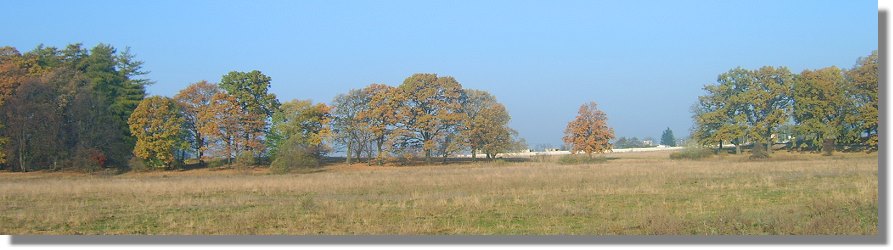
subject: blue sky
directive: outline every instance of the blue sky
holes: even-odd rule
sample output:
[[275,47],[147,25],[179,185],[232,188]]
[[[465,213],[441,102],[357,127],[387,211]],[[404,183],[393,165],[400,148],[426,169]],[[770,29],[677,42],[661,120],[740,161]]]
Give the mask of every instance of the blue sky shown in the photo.
[[558,146],[565,126],[583,102],[598,101],[618,136],[658,137],[667,126],[678,136],[688,134],[691,123],[689,107],[717,75],[734,67],[787,66],[794,72],[828,66],[850,68],[859,56],[865,56],[878,47],[877,1],[831,1],[516,1],[4,1],[0,46],[9,45],[26,52],[39,44],[61,47],[78,41],[89,47],[101,42],[121,48],[129,46],[156,83],[148,88],[151,94],[171,96],[191,82],[206,80],[217,82],[226,72],[259,70],[273,78],[272,90],[283,101],[297,98],[328,102],[337,94],[373,83],[399,84],[411,74],[423,72],[454,76],[464,87],[490,91],[507,106],[513,118],[511,124],[532,147],[545,142]]

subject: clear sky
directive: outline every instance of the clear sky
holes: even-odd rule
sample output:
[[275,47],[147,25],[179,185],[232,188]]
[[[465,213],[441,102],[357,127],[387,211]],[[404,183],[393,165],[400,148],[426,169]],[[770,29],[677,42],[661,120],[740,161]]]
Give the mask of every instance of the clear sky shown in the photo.
[[734,67],[787,66],[794,72],[828,66],[851,68],[859,56],[866,56],[878,47],[877,1],[776,1],[621,1],[207,1],[4,1],[1,19],[0,46],[9,45],[26,52],[39,44],[60,47],[79,41],[89,48],[101,42],[120,48],[130,47],[156,84],[148,87],[150,94],[171,96],[191,82],[206,80],[217,82],[226,72],[259,70],[273,78],[272,91],[283,101],[297,98],[328,102],[337,94],[375,82],[396,86],[413,73],[434,73],[453,76],[465,87],[489,91],[507,106],[513,118],[511,124],[532,147],[543,142],[558,146],[566,123],[573,118],[580,104],[595,100],[607,114],[617,136],[657,137],[668,126],[679,136],[688,135],[691,126],[690,109],[704,85],[715,80],[717,75]]

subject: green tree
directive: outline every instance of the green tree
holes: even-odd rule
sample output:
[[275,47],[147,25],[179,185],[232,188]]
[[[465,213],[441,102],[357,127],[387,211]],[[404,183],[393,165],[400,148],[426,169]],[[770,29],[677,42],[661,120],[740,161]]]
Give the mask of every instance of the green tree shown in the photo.
[[789,118],[791,107],[791,92],[793,80],[793,76],[786,67],[778,67],[764,66],[757,70],[751,72],[752,76],[751,85],[747,87],[743,94],[747,108],[746,111],[749,128],[748,134],[751,134],[757,143],[764,145],[766,151],[764,153],[755,143],[753,153],[755,157],[768,157],[768,153],[771,153],[771,147],[773,143],[772,136],[775,130],[784,124]]
[[667,128],[662,134],[660,144],[663,145],[674,147],[676,146],[676,140],[674,136],[673,132],[668,126]]
[[855,113],[855,107],[848,94],[851,88],[846,81],[842,70],[833,66],[813,71],[804,70],[798,78],[793,87],[794,107],[793,115],[798,133],[802,138],[797,139],[811,139],[810,143],[824,150],[829,155],[833,152],[835,141],[842,139],[847,135],[846,121],[849,114]]
[[274,158],[278,158],[280,149],[284,143],[289,143],[289,146],[294,146],[299,144],[306,148],[308,152],[319,161],[329,149],[325,143],[330,136],[331,132],[329,125],[331,117],[330,111],[330,107],[322,103],[313,104],[311,100],[293,100],[282,104],[280,109],[273,115],[271,133],[271,150]]
[[134,155],[144,160],[151,166],[158,168],[171,168],[175,166],[176,162],[175,152],[186,148],[188,144],[182,139],[183,131],[183,124],[185,121],[182,115],[180,106],[171,98],[157,96],[153,96],[143,100],[134,111],[128,121],[131,133],[137,138],[136,143],[133,151]]
[[245,134],[241,135],[246,143],[246,150],[251,151],[258,157],[263,151],[263,134],[267,132],[267,121],[279,107],[279,102],[274,94],[268,92],[271,84],[271,78],[256,70],[249,72],[242,72],[232,71],[222,77],[219,86],[235,98],[245,113],[242,119],[254,119],[250,121],[245,120],[246,127]]
[[716,84],[709,84],[704,87],[706,94],[699,97],[698,102],[692,109],[695,124],[692,136],[697,141],[703,145],[713,145],[718,144],[721,149],[723,141],[729,141],[736,145],[736,153],[740,154],[742,146],[746,141],[749,132],[748,119],[748,110],[749,102],[743,93],[752,85],[753,78],[751,72],[739,67],[718,75]]
[[126,131],[129,114],[125,109],[126,104],[121,102],[126,100],[127,93],[129,94],[124,85],[126,79],[116,70],[116,50],[112,46],[104,44],[100,44],[91,49],[89,54],[86,59],[86,70],[85,75],[96,93],[104,97],[107,102],[104,109],[122,118],[115,123],[120,126],[122,132]]
[[874,50],[869,56],[863,58],[859,58],[855,66],[850,70],[846,71],[847,80],[853,84],[853,102],[856,106],[857,116],[853,116],[849,123],[858,124],[867,137],[866,141],[873,151],[878,149],[878,106],[879,101],[878,96],[879,76],[878,72],[879,58],[878,51]]

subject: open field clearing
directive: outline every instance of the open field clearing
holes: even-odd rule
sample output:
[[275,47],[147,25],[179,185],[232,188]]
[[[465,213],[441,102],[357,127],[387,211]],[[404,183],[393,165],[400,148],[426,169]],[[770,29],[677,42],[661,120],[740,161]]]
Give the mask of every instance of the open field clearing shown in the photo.
[[668,159],[669,152],[608,154],[608,162],[595,164],[563,165],[548,161],[479,163],[402,167],[350,166],[336,165],[311,173],[279,175],[268,174],[266,168],[243,171],[202,169],[178,172],[130,173],[108,176],[67,173],[0,173],[0,234],[290,234],[441,234],[504,235],[529,234],[638,235],[662,234],[677,235],[840,235],[875,235],[878,229],[878,159],[876,154],[838,153],[833,156],[779,152],[767,161],[748,161],[739,156],[721,156],[697,161]]

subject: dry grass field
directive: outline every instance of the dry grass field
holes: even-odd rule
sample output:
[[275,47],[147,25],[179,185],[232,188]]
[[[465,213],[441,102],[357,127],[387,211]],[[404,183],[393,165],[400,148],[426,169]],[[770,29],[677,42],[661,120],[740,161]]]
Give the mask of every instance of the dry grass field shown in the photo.
[[129,173],[118,175],[92,175],[69,173],[1,173],[0,181],[0,234],[26,235],[35,234],[213,234],[310,235],[317,234],[411,234],[516,235],[520,234],[653,235],[876,235],[878,228],[878,159],[876,154],[838,153],[833,156],[778,152],[768,161],[750,161],[735,155],[719,156],[701,160],[669,160],[669,152],[613,154],[602,164],[564,165],[549,161],[479,163],[402,167],[351,166],[335,165],[310,173],[274,175],[262,169],[244,171],[203,169],[175,172]]

